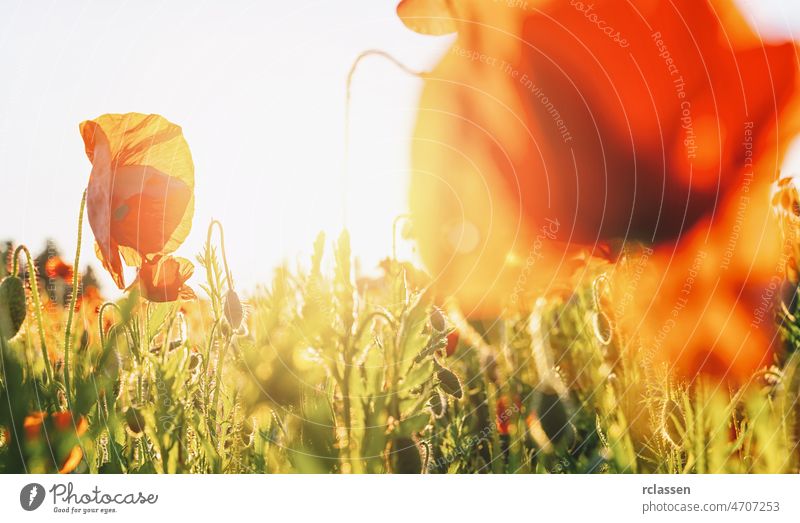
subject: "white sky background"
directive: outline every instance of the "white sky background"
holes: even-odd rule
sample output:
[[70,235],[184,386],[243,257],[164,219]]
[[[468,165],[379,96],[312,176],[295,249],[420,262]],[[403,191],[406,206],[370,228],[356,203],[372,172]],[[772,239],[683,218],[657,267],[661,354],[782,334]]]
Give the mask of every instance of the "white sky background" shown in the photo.
[[[201,248],[212,216],[224,224],[229,258],[238,286],[247,287],[270,281],[275,265],[307,254],[318,230],[326,229],[330,242],[341,228],[341,217],[345,78],[355,56],[370,48],[385,50],[415,69],[430,69],[449,45],[450,39],[426,37],[409,32],[394,15],[396,0],[279,0],[222,1],[0,0],[0,241],[10,237],[39,253],[47,237],[54,238],[68,261],[73,256],[78,205],[90,171],[77,123],[104,113],[133,111],[160,114],[182,126],[194,158],[196,173],[196,209],[192,233],[176,254],[193,260]],[[391,251],[391,220],[405,211],[409,145],[420,82],[377,58],[368,58],[356,74],[353,95],[348,221],[355,251],[367,268]],[[800,0],[740,0],[764,34],[800,37]],[[99,268],[93,249],[93,236],[86,220],[81,267],[89,263]],[[800,172],[799,147],[788,161],[787,172]],[[105,271],[98,270],[105,293],[112,295],[114,287]]]

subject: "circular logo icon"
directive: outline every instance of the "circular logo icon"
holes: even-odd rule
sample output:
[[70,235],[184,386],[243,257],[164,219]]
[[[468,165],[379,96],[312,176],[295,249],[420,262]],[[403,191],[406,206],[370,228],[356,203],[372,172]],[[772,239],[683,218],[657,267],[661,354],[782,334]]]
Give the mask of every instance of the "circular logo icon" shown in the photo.
[[40,507],[44,500],[45,496],[45,489],[41,484],[35,483],[31,483],[24,486],[20,493],[20,503],[23,509],[27,511],[33,511]]

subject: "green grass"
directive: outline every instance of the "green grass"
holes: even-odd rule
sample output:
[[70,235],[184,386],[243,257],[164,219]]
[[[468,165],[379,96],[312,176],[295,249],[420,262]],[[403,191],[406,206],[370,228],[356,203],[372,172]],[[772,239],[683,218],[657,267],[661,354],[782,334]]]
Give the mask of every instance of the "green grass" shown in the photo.
[[[383,276],[364,288],[355,281],[347,233],[329,246],[320,235],[308,270],[275,269],[273,280],[247,297],[245,320],[238,326],[232,287],[234,267],[220,261],[209,230],[209,241],[197,260],[205,272],[201,304],[148,304],[133,294],[103,308],[101,318],[81,310],[67,344],[63,338],[68,309],[45,313],[40,334],[32,289],[27,286],[27,317],[15,337],[1,336],[0,407],[0,472],[50,472],[58,470],[77,446],[82,452],[76,472],[179,473],[364,473],[407,472],[450,473],[773,473],[798,471],[798,355],[790,350],[743,391],[699,380],[689,384],[670,378],[665,368],[653,366],[635,340],[615,331],[590,287],[576,289],[572,296],[533,300],[529,311],[490,321],[466,321],[453,303],[435,304],[418,271],[406,263],[388,259]],[[26,417],[39,410],[50,414],[39,432],[24,427]],[[785,322],[781,327],[789,349],[798,345],[800,326]],[[51,414],[69,409],[75,426],[59,427]],[[455,329],[461,338],[455,354],[446,356],[447,335]],[[597,262],[587,269],[600,278],[608,266]],[[65,376],[65,345],[71,345],[70,365]],[[43,355],[49,351],[53,366],[51,379]],[[86,432],[75,431],[82,418],[89,422]],[[100,330],[107,319],[114,326]]]

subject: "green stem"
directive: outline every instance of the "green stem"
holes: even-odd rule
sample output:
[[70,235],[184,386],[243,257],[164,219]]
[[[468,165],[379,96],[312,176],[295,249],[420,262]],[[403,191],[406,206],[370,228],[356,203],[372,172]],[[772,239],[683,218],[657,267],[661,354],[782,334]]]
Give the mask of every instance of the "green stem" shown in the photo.
[[77,243],[75,257],[73,267],[73,275],[72,288],[68,318],[65,331],[64,358],[64,374],[65,394],[68,408],[72,413],[72,406],[70,376],[70,361],[72,326],[76,304],[78,291],[78,283],[80,255],[82,240],[82,227],[83,219],[86,203],[86,190],[84,190],[80,206],[77,233]]
[[216,382],[211,405],[214,410],[213,416],[214,424],[215,426],[217,424],[218,412],[218,407],[220,391],[222,384],[223,359],[231,340],[231,335],[226,338],[225,344],[219,349],[216,368]]
[[400,214],[393,220],[392,227],[392,260],[396,262],[397,260],[397,226],[400,221],[406,219],[406,220],[410,219],[410,214]]
[[20,245],[16,250],[13,257],[13,269],[12,274],[18,276],[18,256],[21,251],[25,254],[28,267],[28,275],[37,323],[37,328],[39,333],[41,349],[45,367],[47,383],[52,383],[53,377],[53,373],[46,345],[46,338],[43,324],[42,311],[35,266],[32,259],[30,252],[26,246]]
[[99,334],[101,346],[105,346],[105,336],[106,334],[104,328],[104,313],[106,308],[111,307],[115,308],[122,317],[122,310],[116,303],[112,302],[106,302],[101,305],[98,314],[98,320]]
[[233,290],[234,286],[232,276],[229,267],[226,254],[224,235],[224,231],[221,223],[214,218],[209,225],[207,236],[207,244],[211,246],[211,239],[214,225],[216,225],[218,229],[220,238],[220,244],[226,277],[228,289]]
[[377,310],[369,313],[361,322],[358,327],[355,335],[353,339],[358,342],[363,334],[364,331],[372,320],[377,317],[382,317],[388,322],[390,326],[394,328],[396,324],[395,321],[388,312],[381,310]]

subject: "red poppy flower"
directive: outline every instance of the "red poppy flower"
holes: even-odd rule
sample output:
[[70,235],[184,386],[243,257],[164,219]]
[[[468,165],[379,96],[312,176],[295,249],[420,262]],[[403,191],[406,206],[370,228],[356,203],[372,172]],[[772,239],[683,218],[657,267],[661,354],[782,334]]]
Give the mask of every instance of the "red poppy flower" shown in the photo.
[[[522,293],[545,289],[570,275],[567,262],[577,249],[604,254],[597,243],[636,240],[656,245],[645,277],[637,289],[637,307],[629,307],[632,328],[643,336],[643,344],[684,374],[703,372],[741,377],[768,358],[773,334],[766,322],[750,334],[754,312],[776,266],[779,241],[769,222],[767,191],[796,128],[796,119],[787,117],[798,104],[798,73],[795,44],[762,43],[731,2],[704,0],[650,0],[540,3],[533,10],[496,3],[467,0],[446,3],[459,32],[455,45],[425,81],[414,138],[410,204],[421,255],[443,293],[456,296],[472,315],[495,315]],[[700,251],[708,254],[687,297],[680,293]],[[659,337],[664,322],[671,322],[674,303],[682,303],[675,326]],[[739,213],[742,196],[749,201]]]
[[454,330],[447,334],[447,341],[445,349],[446,356],[449,357],[453,355],[456,351],[458,347],[459,343],[459,335],[457,330]]
[[[58,448],[58,442],[64,438],[80,438],[88,429],[88,423],[85,417],[80,416],[75,420],[70,412],[59,412],[49,415],[44,412],[34,412],[23,419],[23,428],[25,432],[26,441],[30,444],[34,444],[38,442],[44,442],[51,447],[51,452],[56,452]],[[58,472],[63,474],[71,472],[77,468],[83,458],[83,454],[79,445],[75,445],[68,450],[65,455],[56,456],[59,464]]]
[[[410,203],[421,254],[443,289],[459,296],[468,307],[495,313],[510,296],[523,271],[526,288],[548,285],[572,247],[591,248],[599,241],[626,239],[672,241],[713,212],[719,201],[742,183],[745,152],[742,143],[746,130],[751,127],[756,158],[781,155],[791,136],[776,137],[776,129],[786,127],[780,118],[796,93],[795,45],[762,45],[733,6],[695,0],[613,2],[606,0],[586,5],[580,2],[547,2],[528,10],[492,2],[445,2],[457,21],[458,40],[426,80],[418,114],[412,154],[413,171]],[[433,0],[410,0],[408,4],[435,5]],[[775,172],[764,172],[759,178],[770,178]]]
[[168,257],[157,257],[151,261],[145,261],[140,268],[136,280],[130,288],[138,288],[144,298],[153,302],[170,302],[180,300],[188,300],[196,298],[194,292],[184,283],[193,275],[194,268],[191,262],[183,258],[166,256]]
[[184,240],[190,231],[194,205],[194,169],[190,152],[180,127],[158,115],[128,114],[106,114],[96,119],[81,123],[80,128],[87,154],[93,166],[88,184],[87,209],[90,224],[95,235],[97,255],[120,289],[125,287],[122,270],[121,257],[130,265],[138,266],[143,258],[173,252]]
[[58,256],[54,256],[47,259],[45,266],[45,271],[49,279],[59,278],[65,281],[70,281],[73,277],[73,267],[65,262],[64,262],[62,258]]
[[509,409],[507,397],[503,396],[497,400],[496,407],[496,427],[499,435],[508,435],[511,422],[511,415],[512,413]]

